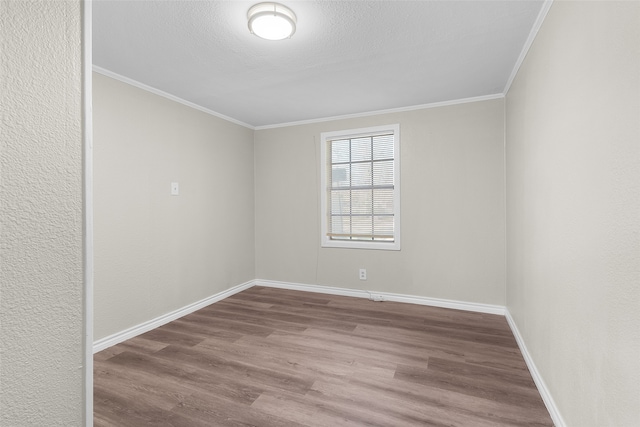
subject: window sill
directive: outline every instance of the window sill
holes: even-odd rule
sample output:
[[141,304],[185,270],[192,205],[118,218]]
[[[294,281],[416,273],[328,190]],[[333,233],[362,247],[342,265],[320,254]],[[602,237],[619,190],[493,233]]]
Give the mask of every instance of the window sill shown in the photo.
[[398,251],[401,250],[400,241],[385,243],[387,242],[369,242],[361,241],[363,242],[346,241],[324,240],[321,244],[321,248],[332,248],[353,249],[376,250]]

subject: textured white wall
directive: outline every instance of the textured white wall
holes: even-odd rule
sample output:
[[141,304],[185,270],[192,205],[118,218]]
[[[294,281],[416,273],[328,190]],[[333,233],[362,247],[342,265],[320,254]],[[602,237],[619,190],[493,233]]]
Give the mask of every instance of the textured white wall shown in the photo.
[[[504,232],[504,112],[502,99],[444,107],[256,131],[255,142],[256,206],[256,277],[261,279],[379,291],[490,304],[504,305],[505,273]],[[392,251],[320,248],[319,168],[320,132],[400,123],[401,147],[401,203],[402,251]],[[359,281],[358,268],[367,268],[368,281]]]
[[[94,336],[97,340],[168,313],[237,285],[254,279],[254,220],[253,131],[94,72],[94,210],[95,232]],[[170,196],[170,184],[179,181],[180,195]]]
[[555,2],[508,94],[506,101],[508,259],[507,305],[537,366],[568,426],[639,426],[640,419],[640,2]]
[[82,183],[81,58],[81,5],[79,1],[1,1],[0,6],[0,73],[2,127],[0,134],[0,426],[82,426],[84,404],[83,381],[83,290]]

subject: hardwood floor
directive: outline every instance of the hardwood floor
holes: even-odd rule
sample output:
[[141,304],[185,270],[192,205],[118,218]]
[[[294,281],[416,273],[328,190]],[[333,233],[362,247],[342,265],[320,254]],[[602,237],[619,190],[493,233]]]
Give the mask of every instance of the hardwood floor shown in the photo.
[[553,426],[552,422],[504,317],[500,316],[415,305],[259,287],[254,287],[165,325],[94,355],[94,426],[419,426]]

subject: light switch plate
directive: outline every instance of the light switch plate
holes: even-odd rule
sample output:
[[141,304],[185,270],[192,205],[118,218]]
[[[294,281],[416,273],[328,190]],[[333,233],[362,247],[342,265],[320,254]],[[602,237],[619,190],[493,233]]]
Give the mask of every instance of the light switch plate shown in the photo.
[[171,182],[171,195],[179,195],[179,183],[177,182]]

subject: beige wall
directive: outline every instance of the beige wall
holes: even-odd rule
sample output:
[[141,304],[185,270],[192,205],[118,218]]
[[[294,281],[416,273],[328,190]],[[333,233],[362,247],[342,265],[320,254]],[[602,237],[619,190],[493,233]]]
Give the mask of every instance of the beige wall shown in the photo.
[[[260,279],[378,291],[482,303],[504,305],[505,273],[504,228],[504,148],[503,99],[436,108],[256,131],[255,138],[256,224],[256,276]],[[401,145],[402,251],[391,251],[320,248],[319,190],[319,138],[321,132],[388,124],[400,123]],[[358,268],[367,268],[368,281],[358,281]]]
[[0,426],[83,426],[84,403],[83,378],[84,351],[83,304],[82,118],[81,4],[77,1],[54,2],[48,1],[1,1],[0,6],[0,88],[1,106],[0,151]]
[[[94,72],[94,185],[95,234],[94,339],[100,339],[178,309],[254,278],[254,244],[253,131]],[[180,196],[169,195],[171,181],[180,182]]]
[[640,2],[555,2],[552,7],[506,99],[508,259],[507,305],[539,370],[568,426],[640,426],[640,13]]

